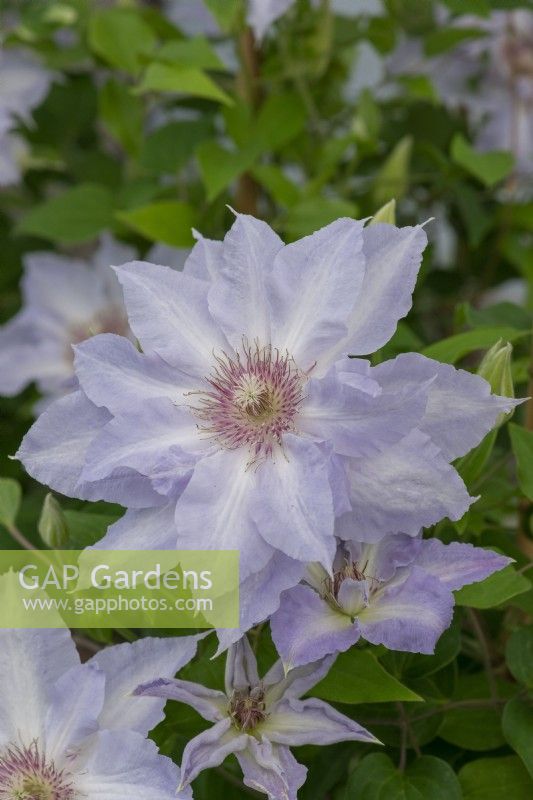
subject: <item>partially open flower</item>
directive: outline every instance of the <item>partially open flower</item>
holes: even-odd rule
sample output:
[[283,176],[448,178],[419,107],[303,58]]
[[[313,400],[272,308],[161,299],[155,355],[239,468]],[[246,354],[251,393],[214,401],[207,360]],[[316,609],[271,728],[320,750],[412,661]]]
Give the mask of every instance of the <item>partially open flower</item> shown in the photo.
[[[398,534],[383,539],[377,544],[363,544],[349,540],[340,542],[331,576],[318,564],[309,565],[303,584],[283,593],[280,607],[271,620],[272,637],[287,669],[292,669],[330,654],[346,650],[361,637],[374,644],[383,644],[390,649],[432,654],[438,638],[451,623],[454,602],[452,592],[467,584],[482,580],[507,565],[511,560],[492,551],[457,542],[445,545],[437,539],[412,538]],[[344,536],[353,533],[344,529],[340,532]]]

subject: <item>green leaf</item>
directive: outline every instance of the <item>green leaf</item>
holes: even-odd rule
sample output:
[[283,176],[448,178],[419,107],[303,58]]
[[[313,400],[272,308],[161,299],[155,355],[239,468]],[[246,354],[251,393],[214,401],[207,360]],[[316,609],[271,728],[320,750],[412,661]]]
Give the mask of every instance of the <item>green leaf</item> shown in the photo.
[[195,215],[191,206],[181,201],[162,201],[128,211],[117,212],[117,218],[123,223],[137,232],[149,239],[177,247],[186,247],[193,244],[192,228],[195,223]]
[[75,187],[38,205],[23,218],[16,228],[17,233],[31,234],[64,244],[83,242],[91,239],[113,223],[113,206],[111,192],[99,185],[87,183]]
[[505,738],[509,744],[521,758],[531,777],[533,777],[533,701],[531,696],[523,699],[516,697],[509,701],[505,707],[502,720],[502,726]]
[[492,347],[500,338],[512,342],[528,335],[529,331],[522,331],[512,327],[496,326],[492,327],[480,328],[455,335],[428,346],[421,351],[423,355],[447,363],[455,363],[463,357],[473,351]]
[[105,535],[107,528],[119,518],[118,514],[106,513],[100,513],[71,510],[65,510],[63,513],[68,527],[69,537],[69,548],[75,550],[80,550],[95,544]]
[[293,183],[277,165],[271,164],[257,165],[252,168],[253,177],[269,192],[277,203],[284,207],[288,208],[296,204],[301,197],[301,193],[300,188]]
[[210,127],[205,119],[187,120],[170,123],[158,129],[145,139],[140,157],[140,162],[146,169],[156,173],[177,173],[182,169],[202,141],[206,139],[210,132]]
[[461,788],[458,779],[453,770],[446,762],[433,756],[422,756],[408,766],[404,772],[399,771],[385,753],[375,753],[365,757],[351,775],[344,791],[339,796],[339,800],[462,800]]
[[463,792],[463,800],[501,800],[505,798],[509,800],[530,800],[533,795],[533,782],[527,771],[518,757],[514,756],[509,756],[498,758],[485,758],[470,762],[461,769],[458,776]]
[[520,487],[525,496],[530,500],[533,500],[533,432],[521,427],[514,423],[509,423],[509,430],[513,452],[517,462],[517,471]]
[[442,53],[455,47],[463,41],[487,37],[487,32],[477,28],[466,27],[464,28],[450,27],[448,28],[441,28],[431,33],[426,37],[424,45],[424,51],[427,56],[434,56]]
[[422,701],[421,697],[402,684],[385,670],[373,654],[366,650],[353,648],[349,651],[340,654],[326,677],[313,689],[312,694],[326,700],[350,704],[387,702],[392,701]]
[[176,40],[165,43],[157,52],[156,56],[158,60],[169,62],[182,66],[195,67],[201,69],[221,70],[223,71],[227,69],[225,65],[220,58],[207,39],[201,35],[190,39]]
[[492,453],[498,433],[497,428],[485,436],[481,443],[466,455],[459,459],[455,465],[457,470],[461,476],[467,487],[471,486],[481,475]]
[[110,132],[123,147],[128,154],[134,156],[138,153],[141,144],[143,131],[143,107],[139,98],[135,97],[125,85],[111,78],[102,88],[99,97],[99,107],[101,118]]
[[252,139],[258,152],[271,151],[276,151],[293,139],[302,131],[305,125],[307,116],[305,106],[299,96],[292,92],[272,93],[261,107],[253,128]]
[[409,184],[409,169],[413,144],[412,136],[404,136],[395,146],[376,176],[373,192],[373,203],[379,208],[392,199],[401,199],[406,192]]
[[525,576],[518,573],[513,566],[509,565],[480,582],[465,586],[454,593],[457,605],[483,609],[492,608],[498,606],[514,597],[527,591],[531,588],[531,583]]
[[230,106],[233,102],[230,96],[226,93],[206,74],[198,68],[175,65],[152,63],[147,69],[137,90],[143,92],[151,91],[166,92],[189,95],[216,101]]
[[14,524],[21,502],[22,493],[20,485],[16,480],[9,478],[0,478],[0,524],[10,526]]
[[[464,749],[479,751],[496,749],[506,743],[501,728],[501,709],[487,705],[487,707],[457,708],[446,712],[441,726],[439,730],[439,736],[444,740]],[[483,672],[474,674],[464,674],[459,676],[451,701],[477,700],[489,702],[491,696],[486,674]],[[512,689],[509,684],[498,682],[498,691],[505,697],[505,693]]]
[[139,14],[127,9],[115,8],[96,12],[90,16],[88,34],[89,44],[93,51],[109,64],[130,73],[136,74],[139,70],[141,65],[141,57],[150,53],[156,42],[155,34],[143,20]]
[[530,688],[533,688],[533,626],[519,628],[514,631],[507,643],[506,650],[506,660],[509,668],[516,680]]
[[253,165],[256,157],[255,151],[251,150],[229,151],[214,141],[207,141],[198,146],[197,155],[201,176],[207,191],[207,198],[209,202],[215,199],[218,195],[222,191]]
[[291,238],[295,239],[311,233],[343,216],[353,217],[357,216],[357,206],[350,202],[343,200],[318,197],[304,199],[293,206],[288,213],[286,224],[286,229]]
[[458,164],[488,187],[492,187],[509,175],[514,166],[514,159],[511,153],[504,151],[480,152],[473,148],[464,138],[461,134],[456,134],[451,144],[451,158]]

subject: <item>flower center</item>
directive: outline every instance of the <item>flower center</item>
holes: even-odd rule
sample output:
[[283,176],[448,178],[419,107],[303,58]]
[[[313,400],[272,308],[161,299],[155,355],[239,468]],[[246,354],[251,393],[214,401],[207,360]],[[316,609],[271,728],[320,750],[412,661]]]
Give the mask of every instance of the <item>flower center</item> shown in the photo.
[[7,749],[0,753],[0,800],[76,800],[76,796],[71,780],[66,772],[57,768],[54,763],[47,760],[45,755],[40,752],[37,742],[33,742],[29,747],[20,747],[16,745],[10,745]]
[[262,686],[258,686],[252,688],[238,689],[233,692],[230,702],[229,709],[229,713],[235,726],[240,730],[247,732],[255,729],[260,722],[264,721],[267,717],[266,709],[264,700],[265,696],[265,692]]
[[199,427],[226,449],[234,449],[244,446],[249,448],[252,463],[271,456],[276,445],[282,445],[283,434],[294,430],[297,413],[303,398],[303,389],[308,373],[302,373],[288,354],[284,355],[269,346],[261,347],[257,344],[252,347],[243,342],[243,355],[236,353],[231,357],[225,354],[216,358],[216,367],[207,380],[210,389],[191,393],[199,396],[198,404],[192,407],[192,412],[204,423]]
[[119,306],[110,306],[97,314],[90,320],[71,327],[68,334],[67,359],[69,362],[73,360],[73,354],[71,346],[78,344],[95,335],[102,333],[112,333],[123,336],[129,336],[129,325],[124,311]]

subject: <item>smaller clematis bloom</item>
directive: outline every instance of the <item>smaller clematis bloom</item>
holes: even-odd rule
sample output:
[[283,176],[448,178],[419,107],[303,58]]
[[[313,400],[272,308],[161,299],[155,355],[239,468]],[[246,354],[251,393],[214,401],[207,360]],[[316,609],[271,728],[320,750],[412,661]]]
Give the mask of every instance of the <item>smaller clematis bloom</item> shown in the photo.
[[215,724],[187,744],[183,756],[181,789],[189,785],[203,770],[220,765],[228,755],[235,754],[243,771],[245,784],[267,795],[270,800],[296,800],[298,790],[304,783],[307,769],[295,760],[288,747],[309,744],[325,745],[343,741],[360,741],[368,743],[380,743],[369,732],[319,699],[298,699],[324,677],[335,659],[327,658],[285,675],[281,661],[276,662],[263,679],[259,679],[256,660],[246,636],[228,650],[226,666],[225,692],[216,691],[191,682],[162,678],[139,686],[134,693],[138,696],[173,699],[191,706],[205,719]]
[[75,388],[77,383],[74,373],[74,354],[71,347],[98,333],[111,332],[131,338],[120,286],[110,265],[134,256],[133,248],[113,240],[109,235],[103,235],[98,248],[89,261],[47,252],[31,253],[25,256],[25,272],[22,285],[23,306],[20,312],[0,329],[0,395],[15,396],[31,382],[35,381],[42,394],[47,398],[60,396]]
[[425,540],[400,534],[386,537],[375,545],[346,541],[339,543],[332,576],[318,564],[310,564],[303,583],[283,593],[279,610],[271,618],[272,637],[287,670],[318,660],[328,654],[346,651],[362,637],[373,644],[383,644],[389,649],[428,654],[433,652],[438,639],[451,623],[454,603],[453,592],[467,584],[480,581],[509,564],[511,560],[492,551],[457,542],[446,545],[436,538]]
[[[179,778],[179,770],[170,759],[159,754],[154,743],[145,737],[164,717],[164,702],[158,699],[143,702],[131,696],[136,685],[157,670],[170,677],[195,656],[198,636],[164,639],[150,638],[107,648],[82,665],[69,632],[64,629],[47,630],[0,630],[0,673],[3,679],[0,688],[0,798],[7,800],[77,800],[82,797],[94,800],[107,800],[112,797],[126,797],[138,800],[176,800],[175,788]],[[189,800],[192,796],[189,790],[178,795],[179,800]]]

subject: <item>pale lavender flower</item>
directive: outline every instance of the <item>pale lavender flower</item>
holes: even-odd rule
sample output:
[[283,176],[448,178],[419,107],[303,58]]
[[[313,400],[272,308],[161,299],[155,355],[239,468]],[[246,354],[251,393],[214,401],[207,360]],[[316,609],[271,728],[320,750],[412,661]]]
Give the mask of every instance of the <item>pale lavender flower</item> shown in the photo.
[[[199,240],[182,272],[137,261],[117,269],[132,329],[143,350],[142,354],[127,339],[104,333],[77,346],[75,366],[81,389],[51,406],[26,435],[18,455],[32,475],[61,493],[85,499],[105,499],[127,506],[127,514],[111,527],[99,547],[117,549],[143,548],[234,549],[240,550],[242,631],[271,615],[278,606],[280,592],[299,583],[308,562],[317,561],[329,572],[335,555],[334,520],[340,517],[369,542],[400,531],[412,536],[446,516],[458,520],[473,501],[450,462],[477,445],[503,412],[512,409],[517,401],[491,396],[489,385],[481,378],[413,353],[372,368],[368,361],[344,355],[371,353],[385,344],[408,309],[427,237],[420,226],[401,228],[342,219],[287,247],[264,222],[240,214],[223,242]],[[242,635],[240,630],[222,634],[225,645]]]
[[506,566],[511,560],[492,551],[457,542],[445,545],[437,539],[411,538],[401,534],[386,537],[376,544],[365,544],[352,541],[353,530],[340,530],[340,535],[351,538],[339,544],[332,575],[326,572],[320,564],[310,564],[303,583],[283,593],[280,607],[271,620],[272,637],[286,669],[301,666],[330,654],[345,651],[362,637],[373,644],[383,644],[390,649],[429,654],[433,652],[438,639],[451,623],[454,602],[453,591],[467,584],[480,581]]
[[134,257],[135,251],[130,247],[115,241],[108,235],[103,235],[91,259],[87,261],[51,252],[28,253],[24,258],[24,276],[22,284],[23,306],[20,312],[0,329],[0,394],[8,396],[16,395],[31,382],[35,381],[41,393],[47,398],[64,394],[75,387],[73,344],[77,344],[89,337],[105,331],[130,336],[120,285],[109,265]]
[[0,185],[8,185],[18,182],[21,172],[21,163],[26,153],[24,141],[12,131],[18,120],[26,122],[30,121],[30,113],[46,97],[53,75],[41,65],[34,56],[18,50],[7,50],[0,46]]
[[[149,731],[163,719],[164,700],[156,699],[144,702],[132,694],[138,683],[158,671],[170,678],[195,655],[198,637],[160,639],[150,638],[105,649],[82,665],[69,632],[65,629],[47,630],[5,630],[0,631],[0,798],[15,798],[52,798],[56,800],[75,800],[80,797],[103,800],[113,797],[126,797],[141,800],[173,800],[180,772],[171,760],[158,754],[155,744],[146,738]],[[191,797],[189,791],[178,796],[184,800]]]
[[484,36],[466,41],[445,53],[431,58],[424,55],[420,42],[406,39],[397,49],[390,60],[391,71],[396,73],[425,74],[432,80],[443,101],[451,108],[465,108],[469,113],[480,150],[508,150],[514,154],[518,173],[528,175],[533,172],[533,14],[526,10],[513,12],[494,12],[487,19],[467,16],[462,17],[452,23],[454,27],[479,29]]
[[139,686],[134,694],[143,697],[156,697],[175,700],[187,704],[214,725],[190,741],[185,748],[181,767],[182,777],[181,789],[187,786],[204,770],[220,765],[228,755],[235,754],[242,769],[246,785],[267,795],[272,800],[296,800],[298,790],[304,783],[307,770],[295,760],[288,747],[308,744],[325,745],[343,741],[379,742],[371,733],[321,700],[300,698],[325,676],[334,659],[326,658],[285,675],[281,662],[277,661],[261,681],[258,674],[256,660],[246,636],[228,650],[224,692],[186,681],[161,678]]

